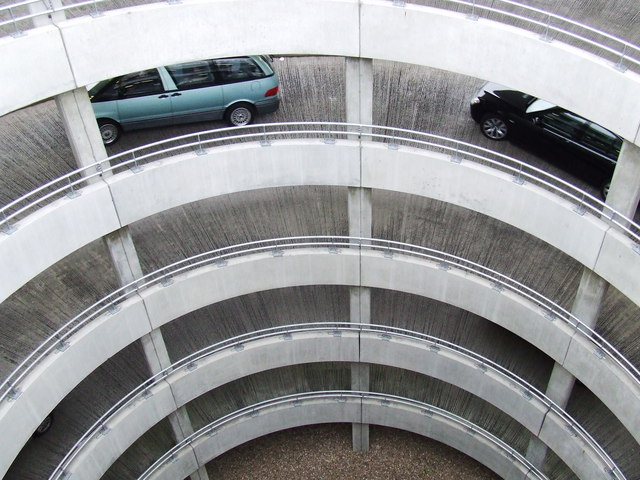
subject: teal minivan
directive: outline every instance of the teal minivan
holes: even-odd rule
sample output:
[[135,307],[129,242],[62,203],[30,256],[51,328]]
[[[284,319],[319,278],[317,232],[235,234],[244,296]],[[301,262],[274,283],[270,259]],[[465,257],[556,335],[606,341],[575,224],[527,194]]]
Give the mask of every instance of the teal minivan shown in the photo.
[[268,56],[248,56],[194,61],[136,72],[100,82],[88,91],[104,144],[109,145],[117,141],[122,131],[176,124],[224,119],[232,126],[242,126],[250,123],[257,114],[264,114],[276,111],[280,104],[279,81]]

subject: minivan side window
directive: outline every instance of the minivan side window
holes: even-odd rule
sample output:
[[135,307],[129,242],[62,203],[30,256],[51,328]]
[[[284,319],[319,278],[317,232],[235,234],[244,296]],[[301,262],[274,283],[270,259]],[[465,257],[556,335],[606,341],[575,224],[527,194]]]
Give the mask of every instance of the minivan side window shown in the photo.
[[185,89],[200,88],[216,85],[216,79],[210,61],[197,61],[168,66],[165,68],[173,80],[177,88],[181,90]]
[[266,76],[260,67],[255,63],[253,59],[246,57],[218,59],[212,61],[215,72],[222,83],[231,83],[262,78]]
[[115,82],[114,86],[118,91],[120,98],[130,98],[161,93],[164,91],[161,79],[156,68],[128,74],[121,77]]

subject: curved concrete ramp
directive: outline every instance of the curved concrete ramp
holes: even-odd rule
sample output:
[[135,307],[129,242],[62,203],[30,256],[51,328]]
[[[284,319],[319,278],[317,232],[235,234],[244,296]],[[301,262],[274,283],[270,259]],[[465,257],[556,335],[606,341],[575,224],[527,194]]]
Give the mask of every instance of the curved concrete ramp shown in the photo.
[[[194,310],[216,302],[257,291],[305,285],[343,285],[390,289],[430,297],[472,312],[500,325],[538,347],[565,367],[597,395],[640,442],[640,417],[631,413],[640,410],[640,395],[638,385],[625,376],[618,365],[606,357],[588,369],[580,368],[594,356],[595,345],[583,338],[574,337],[575,332],[560,321],[549,321],[538,306],[511,292],[497,292],[489,281],[476,278],[455,270],[443,271],[434,263],[399,255],[387,259],[381,252],[342,248],[339,254],[330,253],[326,248],[286,251],[282,257],[266,253],[236,258],[223,267],[207,266],[173,278],[173,283],[167,286],[157,285],[122,303],[119,312],[108,313],[91,322],[69,340],[69,346],[64,352],[50,355],[34,370],[20,386],[22,393],[16,400],[0,404],[0,436],[24,441],[50,411],[79,383],[96,368],[120,350],[152,330]],[[7,468],[19,450],[19,440],[3,448],[3,464]]]
[[[536,34],[489,20],[471,21],[464,12],[454,12],[410,4],[400,8],[387,0],[300,0],[293,3],[276,0],[220,1],[212,2],[157,3],[109,11],[96,18],[87,16],[32,30],[21,38],[0,38],[1,75],[3,87],[0,97],[0,115],[69,90],[129,72],[196,59],[271,52],[282,54],[332,55],[390,60],[418,64],[491,80],[545,99],[591,119],[635,143],[640,142],[640,77],[632,72],[621,73],[609,62],[563,43],[542,41]],[[106,63],[95,51],[120,51],[128,53]],[[536,59],[535,75],[531,74],[531,57]],[[32,75],[32,67],[39,65],[39,75]],[[162,48],[157,47],[156,38],[163,38]],[[237,29],[243,32],[242,41],[238,42]]]
[[[451,157],[426,150],[404,147],[397,151],[388,150],[385,144],[340,140],[334,145],[327,145],[316,139],[275,142],[267,149],[255,143],[210,149],[207,155],[185,154],[146,165],[142,172],[126,171],[82,190],[83,194],[75,199],[64,198],[39,210],[19,223],[14,234],[0,236],[0,269],[20,273],[0,277],[0,300],[4,299],[34,276],[75,250],[121,227],[174,207],[217,196],[256,189],[308,185],[355,186],[389,190],[432,198],[473,210],[509,224],[541,239],[592,269],[640,306],[640,283],[635,280],[635,272],[640,271],[640,256],[633,251],[633,242],[600,219],[588,214],[580,215],[575,212],[575,205],[531,184],[517,185],[510,175],[465,160],[460,164],[449,161]],[[44,235],[49,239],[47,250],[40,247]]]
[[[553,412],[539,398],[522,395],[527,386],[514,384],[514,380],[493,370],[486,372],[479,368],[465,355],[448,349],[439,353],[429,350],[429,343],[417,338],[405,338],[391,334],[389,339],[374,332],[340,331],[340,335],[327,330],[319,332],[313,331],[293,332],[285,337],[279,336],[243,342],[241,348],[230,347],[201,360],[168,376],[158,384],[150,388],[144,398],[137,399],[103,423],[109,428],[109,435],[94,435],[71,464],[65,466],[65,471],[84,479],[99,479],[112,463],[117,458],[146,431],[177,408],[185,405],[199,396],[238,378],[289,365],[313,362],[351,362],[358,361],[406,369],[452,383],[492,404],[523,425],[536,436],[542,431],[553,432],[542,439],[569,465],[576,465],[576,470],[589,473],[585,478],[593,478],[594,472],[604,470],[592,448],[565,428],[566,421]],[[386,416],[365,417],[363,412],[363,419],[356,422],[382,424],[396,428],[411,429],[411,424],[394,424],[392,419]],[[548,427],[547,421],[558,425]]]

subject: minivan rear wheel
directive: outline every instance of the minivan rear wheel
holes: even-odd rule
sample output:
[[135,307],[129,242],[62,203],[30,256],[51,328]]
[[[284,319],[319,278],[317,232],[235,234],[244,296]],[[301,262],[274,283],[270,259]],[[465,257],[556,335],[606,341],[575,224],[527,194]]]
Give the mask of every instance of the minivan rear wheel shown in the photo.
[[238,103],[228,108],[225,114],[225,119],[228,124],[232,126],[243,126],[251,123],[253,119],[254,115],[254,111],[253,106],[247,103]]
[[483,116],[480,123],[482,133],[489,139],[498,141],[506,139],[509,133],[509,128],[504,118],[497,114],[490,113]]
[[121,129],[118,123],[112,120],[108,119],[102,119],[98,121],[98,124],[101,136],[104,145],[110,145],[114,143],[119,139],[120,135]]

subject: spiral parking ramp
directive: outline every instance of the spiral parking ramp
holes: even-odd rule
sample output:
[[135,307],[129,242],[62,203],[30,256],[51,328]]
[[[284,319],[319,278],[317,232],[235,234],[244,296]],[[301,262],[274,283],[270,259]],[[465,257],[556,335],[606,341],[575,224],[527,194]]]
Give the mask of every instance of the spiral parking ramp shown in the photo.
[[[375,125],[359,117],[355,129],[325,125],[313,132],[314,142],[282,141],[263,131],[255,134],[254,145],[240,148],[197,140],[188,153],[171,152],[152,164],[135,152],[113,176],[99,153],[89,169],[67,176],[62,199],[57,185],[49,185],[53,201],[39,199],[25,211],[12,202],[3,212],[3,258],[17,274],[3,299],[8,318],[25,311],[21,306],[36,299],[44,322],[25,315],[20,324],[36,326],[23,336],[15,325],[4,333],[8,364],[26,362],[28,374],[4,383],[2,412],[26,406],[13,425],[23,446],[32,429],[56,403],[57,417],[75,407],[83,418],[68,436],[52,430],[51,437],[69,445],[81,434],[79,424],[94,420],[149,373],[149,341],[157,351],[164,336],[169,357],[179,358],[210,343],[278,323],[297,323],[294,317],[310,313],[347,321],[354,311],[348,296],[371,297],[372,317],[413,330],[417,317],[424,332],[443,329],[450,338],[475,345],[489,357],[520,371],[519,375],[543,392],[555,361],[579,379],[566,408],[613,460],[602,470],[603,478],[633,478],[640,471],[634,458],[638,393],[633,391],[637,366],[631,319],[637,311],[637,227],[616,200],[625,196],[625,185],[615,188],[611,207],[517,166],[471,155],[457,146],[439,144],[430,154],[416,153],[416,132],[383,132],[371,152],[364,153],[363,139]],[[261,38],[261,48],[284,53],[317,53],[418,63],[485,78],[490,68],[495,79],[570,107],[624,136],[631,153],[638,140],[637,77],[634,71],[634,46],[611,36],[583,42],[584,34],[573,37],[551,17],[533,21],[535,36],[503,19],[522,20],[518,13],[483,19],[488,10],[475,2],[451,2],[464,10],[445,10],[400,2],[307,2],[293,10],[277,2],[260,2],[272,15],[276,32],[283,6],[289,19],[297,15],[308,32],[334,25],[311,49],[305,36],[278,34]],[[95,38],[94,49],[140,21],[160,29],[168,16],[215,15],[216,21],[233,28],[240,8],[257,8],[256,2],[158,4],[107,11],[96,6],[107,2],[88,2],[61,8],[52,5],[10,23],[14,30],[0,45],[12,78],[37,57],[46,75],[7,85],[1,99],[4,112],[116,73],[181,59],[182,52],[154,49],[104,66],[82,55],[87,36]],[[323,248],[332,261],[311,262],[277,244],[264,251],[271,266],[259,275],[276,281],[263,288],[254,262],[218,259],[209,268],[221,272],[239,267],[240,274],[215,284],[216,296],[204,295],[179,272],[155,285],[166,297],[156,305],[157,318],[109,323],[109,318],[124,318],[136,302],[139,314],[153,303],[137,287],[146,272],[207,250],[203,245],[226,246],[262,238],[317,234],[317,230],[344,237]],[[530,455],[526,444],[534,439],[501,410],[424,373],[410,375],[401,368],[371,364],[373,384],[391,396],[429,399],[427,383],[443,408],[456,411],[497,434],[522,455]],[[416,269],[413,278],[397,267],[406,247],[440,245],[460,260],[460,241],[473,251],[469,261],[494,273],[516,270],[515,285],[531,284],[554,307],[527,296],[509,301],[531,303],[539,318],[509,329],[515,309],[508,314],[493,296],[512,297],[500,281],[485,279],[482,307],[472,306],[473,279],[458,279],[459,271],[442,259]],[[260,384],[266,399],[305,390],[299,385],[335,373],[335,378],[314,390],[345,390],[346,368],[321,364],[312,367],[290,366],[258,377],[240,378],[185,405],[195,428],[225,414],[211,406],[230,404],[232,391],[249,391]],[[544,64],[536,78],[522,76],[518,58],[508,68],[451,40],[438,51],[410,47],[419,39],[442,47],[438,40],[414,35],[432,29],[441,33],[453,32],[509,38],[509,48],[523,48]],[[596,324],[569,307],[583,266],[611,284]],[[548,452],[540,466],[545,475],[591,478],[570,455]],[[218,41],[215,52],[198,39],[208,25],[190,25],[200,56],[255,53],[251,37],[243,46]],[[366,276],[361,241],[375,233],[388,241]],[[168,181],[181,163],[191,169],[192,195]],[[592,88],[606,84],[610,93],[602,102],[580,88],[579,78],[593,78]],[[142,446],[163,444],[151,430],[126,455],[151,458]],[[130,283],[117,253],[129,254],[128,241],[140,252],[140,273],[128,256]],[[401,27],[406,34],[401,45],[378,33],[380,28],[388,32]],[[43,458],[31,471],[44,478],[52,470],[51,460]],[[105,478],[140,474],[115,463]],[[15,478],[28,461],[22,452],[5,478]],[[28,355],[48,334],[54,332],[33,364]],[[308,161],[287,164],[280,149]],[[465,170],[469,176],[465,188],[451,189]],[[406,203],[417,219],[398,222],[396,214],[407,214]],[[181,301],[192,302],[199,307],[177,314]],[[570,59],[575,71],[551,68]],[[541,206],[532,210],[506,207],[509,203]],[[549,221],[546,213],[564,209],[563,217]],[[38,28],[15,27],[33,19],[41,22]],[[472,172],[483,177],[484,191],[474,184]],[[117,344],[89,340],[114,335]],[[189,235],[171,239],[166,227]],[[369,176],[363,176],[363,158],[371,161]],[[345,259],[353,248],[358,252],[351,267]],[[125,40],[141,47],[145,39],[133,36]],[[567,87],[548,90],[551,78]],[[520,245],[520,250],[508,248],[500,237]],[[75,321],[86,313],[93,320],[88,324]],[[77,19],[63,12],[80,7]],[[468,246],[485,243],[485,254]],[[575,426],[560,429],[575,438]],[[124,284],[115,297],[103,296]],[[49,373],[36,378],[30,368]],[[72,317],[64,334],[57,330]],[[113,233],[130,229],[132,237]],[[107,385],[96,398],[96,385]],[[133,199],[117,195],[134,191]],[[48,288],[50,298],[36,294]],[[426,279],[435,269],[437,281]],[[461,409],[459,398],[472,406]],[[251,394],[240,400],[250,406]],[[481,378],[472,384],[483,389]]]

